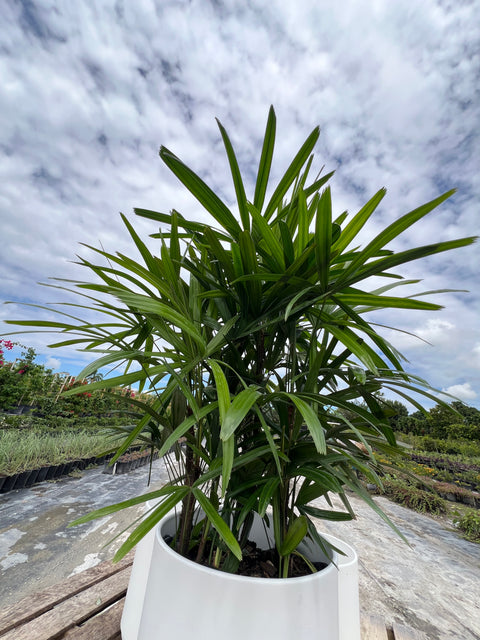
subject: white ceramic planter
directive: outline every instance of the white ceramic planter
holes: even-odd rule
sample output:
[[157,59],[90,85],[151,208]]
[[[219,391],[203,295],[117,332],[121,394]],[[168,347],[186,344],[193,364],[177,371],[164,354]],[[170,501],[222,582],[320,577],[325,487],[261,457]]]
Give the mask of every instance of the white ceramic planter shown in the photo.
[[[143,539],[137,547],[123,614],[121,626],[123,640],[153,640],[171,638],[178,640],[245,640],[251,638],[264,640],[360,640],[357,555],[352,548],[334,537],[325,535],[329,541],[344,552],[345,556],[334,554],[334,562],[322,571],[303,577],[284,579],[253,578],[228,574],[199,565],[182,557],[165,544],[162,535],[175,533],[175,515],[168,516]],[[270,547],[259,519],[254,524],[251,537],[263,548]],[[306,551],[313,561],[326,561],[321,551],[308,542]]]

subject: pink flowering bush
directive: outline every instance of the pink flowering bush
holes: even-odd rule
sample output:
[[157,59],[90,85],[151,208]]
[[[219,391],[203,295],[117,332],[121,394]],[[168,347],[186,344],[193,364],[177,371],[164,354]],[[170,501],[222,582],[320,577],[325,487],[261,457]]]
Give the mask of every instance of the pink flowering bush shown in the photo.
[[4,366],[4,350],[2,349],[12,350],[14,346],[14,343],[13,343],[9,340],[0,339],[0,366]]
[[[36,353],[34,349],[5,339],[0,339],[0,410],[11,410],[21,405],[31,405],[35,403],[38,397],[42,396],[52,383],[53,377],[51,370],[47,369],[42,365],[35,363]],[[20,358],[11,362],[4,359],[5,350],[10,351],[16,346],[23,348]]]

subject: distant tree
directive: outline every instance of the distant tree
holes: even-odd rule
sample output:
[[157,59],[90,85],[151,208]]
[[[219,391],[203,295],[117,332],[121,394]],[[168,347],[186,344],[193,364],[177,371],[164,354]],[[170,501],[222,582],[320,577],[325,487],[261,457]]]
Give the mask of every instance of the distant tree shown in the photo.
[[411,418],[415,419],[416,420],[424,420],[424,422],[427,418],[427,417],[423,411],[417,410],[417,411],[411,414]]
[[429,416],[427,419],[429,426],[428,433],[434,437],[445,439],[448,438],[448,426],[458,421],[459,416],[447,407],[441,405],[437,405],[429,410]]
[[[470,425],[480,425],[480,411],[474,407],[469,406],[459,401],[452,402],[452,407],[459,413],[463,416],[463,423]],[[459,422],[457,419],[455,422]]]
[[477,437],[476,425],[480,427],[480,411],[459,401],[455,401],[448,405],[436,405],[430,409],[426,418],[419,412],[411,416],[418,424],[411,424],[411,432],[421,435],[430,435],[436,438],[444,439],[453,438],[463,438],[472,439]]
[[462,423],[460,424],[451,424],[447,426],[447,436],[451,439],[455,439],[480,440],[480,424],[472,424]]

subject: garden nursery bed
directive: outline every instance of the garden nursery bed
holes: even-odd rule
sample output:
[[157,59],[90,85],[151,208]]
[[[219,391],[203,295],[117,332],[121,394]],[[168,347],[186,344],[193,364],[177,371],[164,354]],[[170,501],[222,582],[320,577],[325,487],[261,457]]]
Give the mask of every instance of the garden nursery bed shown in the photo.
[[112,464],[108,461],[111,459],[105,461],[103,473],[107,474],[116,475],[124,474],[143,466],[158,458],[158,452],[154,452],[153,457],[150,451],[145,451],[136,450],[127,453],[118,458],[116,462]]
[[15,474],[0,476],[0,493],[6,493],[12,490],[27,488],[37,483],[55,479],[66,476],[75,471],[82,471],[88,467],[101,465],[111,458],[112,454],[107,456],[93,457],[74,460],[59,464],[42,466],[41,468],[25,470]]

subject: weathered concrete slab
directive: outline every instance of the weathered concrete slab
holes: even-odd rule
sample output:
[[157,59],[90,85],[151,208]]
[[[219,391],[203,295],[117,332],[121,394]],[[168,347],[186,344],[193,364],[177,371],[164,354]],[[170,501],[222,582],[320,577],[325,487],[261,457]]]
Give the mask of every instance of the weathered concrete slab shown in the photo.
[[[456,532],[445,528],[441,522],[405,509],[382,498],[376,499],[409,540],[410,548],[366,505],[352,497],[352,503],[358,514],[358,520],[348,523],[319,522],[319,528],[342,538],[356,548],[360,559],[360,595],[362,615],[379,617],[395,628],[401,625],[421,632],[421,637],[433,640],[480,640],[480,546],[463,540]],[[102,474],[100,469],[87,471],[80,480],[69,478],[56,483],[47,483],[0,496],[0,606],[11,604],[30,594],[57,583],[70,575],[111,557],[126,535],[120,533],[141,511],[142,507],[68,530],[67,524],[84,513],[162,485],[168,478],[162,460],[154,464],[151,488],[146,487],[147,470],[143,467],[126,475],[114,476]],[[113,536],[121,534],[111,547],[104,546]]]
[[446,528],[445,523],[407,509],[378,496],[376,501],[403,533],[410,543],[410,548],[368,506],[353,498],[352,503],[359,518],[355,521],[337,524],[328,522],[320,522],[318,528],[339,536],[356,549],[359,556],[360,584],[360,601],[362,614],[378,616],[391,626],[400,625],[422,632],[422,637],[434,640],[480,640],[480,545],[469,542],[461,538],[456,531]]
[[[121,533],[143,511],[141,506],[69,529],[68,524],[78,517],[95,509],[124,500],[163,485],[168,479],[164,464],[156,460],[152,470],[152,484],[147,488],[148,467],[143,467],[124,475],[115,476],[103,474],[101,468],[85,471],[81,478],[65,478],[55,482],[45,482],[33,487],[0,495],[0,606],[11,604],[25,596],[57,583],[67,577],[97,564],[103,560],[110,559],[129,533]],[[104,546],[116,536],[120,537],[110,546]]]

